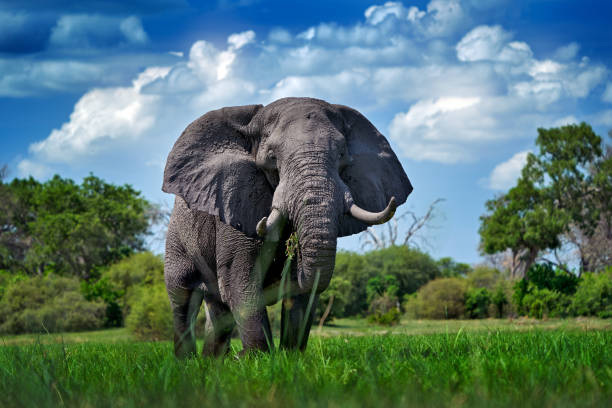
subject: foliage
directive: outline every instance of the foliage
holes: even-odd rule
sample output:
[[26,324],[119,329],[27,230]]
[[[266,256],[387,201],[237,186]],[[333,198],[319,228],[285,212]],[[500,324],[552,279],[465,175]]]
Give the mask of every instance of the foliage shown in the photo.
[[381,294],[377,294],[370,302],[368,313],[368,322],[389,326],[399,324],[400,318],[399,303],[397,297],[388,291],[385,291]]
[[151,285],[138,287],[129,313],[126,319],[126,326],[130,331],[140,339],[159,340],[165,340],[171,338],[173,331],[173,320],[167,293],[164,285],[160,283]]
[[539,264],[535,264],[528,270],[527,279],[539,288],[553,290],[568,295],[575,293],[579,278],[561,268],[555,269],[551,263],[543,263]]
[[540,288],[529,282],[528,288],[521,304],[522,311],[530,317],[541,319],[544,317],[563,317],[567,316],[567,310],[571,302],[570,297],[557,291],[544,288]]
[[435,319],[446,319],[459,318],[464,315],[464,305],[466,293],[468,289],[468,284],[463,278],[440,278],[431,281],[418,290],[416,296],[408,297],[406,307],[409,316],[418,318]]
[[[602,139],[585,123],[549,129],[539,129],[536,144],[539,150],[536,154],[529,153],[526,164],[516,185],[506,193],[486,203],[487,213],[481,217],[480,235],[482,251],[489,254],[511,249],[514,260],[513,275],[522,276],[535,260],[539,251],[558,248],[561,244],[560,236],[569,234],[574,227],[588,238],[592,236],[603,218],[609,227],[612,216],[612,208],[608,205],[612,200],[612,154],[604,153]],[[589,270],[589,262],[581,251],[582,269]]]
[[494,289],[503,278],[501,274],[497,269],[483,265],[479,265],[472,269],[467,276],[467,280],[470,285],[476,288],[485,288],[491,291]]
[[466,292],[465,305],[465,312],[467,317],[472,318],[484,318],[488,317],[489,306],[492,301],[492,296],[490,292],[485,288],[471,288]]
[[478,332],[466,331],[414,336],[367,336],[312,338],[304,353],[280,352],[232,358],[238,351],[234,345],[229,359],[196,358],[181,362],[174,358],[171,342],[142,342],[36,345],[0,348],[0,406],[67,407],[104,407],[120,405],[126,407],[193,407],[197,406],[238,407],[256,406],[287,407],[339,406],[346,407],[403,406],[426,407],[549,407],[610,406],[612,402],[612,331],[536,330],[521,332],[505,330]]
[[464,263],[459,263],[455,261],[450,257],[444,257],[436,261],[439,268],[441,277],[464,277],[471,273],[472,268],[468,264]]
[[589,273],[583,274],[579,283],[570,308],[573,314],[585,316],[592,315],[604,318],[612,318],[612,267],[608,267],[607,270],[599,274]]
[[0,267],[14,271],[23,270],[31,274],[53,271],[60,274],[68,274],[88,278],[98,268],[112,263],[135,251],[142,250],[144,245],[143,237],[147,232],[153,212],[153,206],[129,185],[117,186],[107,183],[92,175],[86,177],[80,185],[56,175],[43,184],[33,179],[15,179],[8,184],[0,183],[0,193],[7,201],[0,207],[11,207],[6,211],[0,211]]
[[[363,255],[353,252],[339,251],[336,257],[336,264],[331,286],[336,279],[343,279],[351,283],[350,290],[346,293],[343,314],[335,317],[359,315],[366,314],[369,306],[368,297],[368,283],[372,278],[385,279],[394,279],[393,286],[397,287],[396,295],[400,300],[407,294],[415,292],[421,286],[440,275],[438,264],[427,254],[415,249],[411,249],[404,246],[392,246],[381,250],[371,251]],[[374,290],[375,281],[370,284],[370,290]]]
[[116,289],[105,276],[97,280],[91,279],[88,281],[81,281],[81,291],[87,300],[100,300],[104,302],[106,306],[105,323],[105,327],[119,327],[123,325],[123,315],[120,303],[125,292]]
[[509,298],[507,294],[509,285],[506,285],[504,281],[500,281],[496,286],[491,298],[491,302],[495,308],[495,317],[501,318],[505,315],[505,311],[506,307],[509,303]]
[[526,277],[518,281],[515,285],[513,297],[516,304],[518,313],[538,318],[548,316],[552,317],[557,316],[566,316],[569,311],[569,305],[571,301],[571,296],[576,290],[578,284],[579,278],[569,273],[562,269],[556,269],[550,264],[544,263],[542,264],[534,264],[528,271]]
[[103,327],[105,306],[100,302],[87,301],[80,292],[79,281],[75,278],[61,277],[53,275],[23,278],[15,281],[7,286],[3,296],[0,300],[0,332],[4,333],[45,332],[53,332],[87,330]]
[[330,284],[326,290],[320,294],[316,312],[317,319],[321,319],[328,307],[331,307],[325,321],[328,322],[337,317],[341,317],[346,315],[345,309],[350,297],[352,286],[351,282],[341,277],[336,277],[331,280]]

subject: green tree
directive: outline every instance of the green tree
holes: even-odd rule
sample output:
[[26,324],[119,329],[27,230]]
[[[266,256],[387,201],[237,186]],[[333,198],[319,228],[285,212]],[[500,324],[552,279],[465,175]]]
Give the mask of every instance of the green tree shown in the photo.
[[0,267],[14,270],[23,269],[32,274],[42,274],[44,270],[90,278],[97,268],[113,263],[130,254],[144,249],[144,237],[148,232],[150,222],[155,212],[154,207],[129,185],[117,186],[107,183],[92,175],[86,177],[80,185],[56,175],[43,184],[33,179],[15,179],[7,184],[2,184],[1,194],[9,196],[11,210],[1,216],[6,219],[1,220],[4,226],[0,235]]
[[[510,249],[513,255],[512,275],[524,276],[540,251],[558,248],[561,244],[560,236],[568,234],[573,226],[590,238],[603,218],[609,221],[612,217],[612,209],[609,204],[612,199],[612,155],[605,154],[602,139],[585,123],[549,129],[539,129],[536,141],[537,153],[530,153],[517,184],[506,193],[486,203],[487,213],[481,217],[481,247],[484,253],[492,254]],[[584,270],[590,267],[584,257],[581,262]]]
[[440,270],[440,275],[443,277],[463,277],[469,274],[472,269],[469,264],[457,262],[450,257],[443,257],[436,262]]

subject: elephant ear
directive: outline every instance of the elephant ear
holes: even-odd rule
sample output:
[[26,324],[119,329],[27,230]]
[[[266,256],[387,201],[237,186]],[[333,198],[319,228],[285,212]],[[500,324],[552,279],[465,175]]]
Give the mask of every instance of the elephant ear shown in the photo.
[[209,112],[191,123],[177,140],[168,157],[165,169],[162,191],[183,197],[190,209],[202,211],[219,217],[221,221],[234,227],[250,236],[256,236],[256,223],[270,212],[273,192],[263,173],[257,168],[251,150],[253,144],[258,142],[250,136],[246,136],[245,129],[263,105],[251,105],[247,106],[229,107]]
[[[387,205],[391,197],[395,197],[398,206],[404,203],[413,188],[400,163],[385,137],[359,112],[346,106],[336,105],[338,109],[344,118],[346,128],[345,133],[349,153],[352,159],[351,163],[342,170],[341,177],[348,187],[352,195],[354,203],[360,207],[372,212],[382,211]],[[344,236],[362,232],[367,228],[367,224],[357,220],[346,213],[340,220],[340,227],[339,236]]]

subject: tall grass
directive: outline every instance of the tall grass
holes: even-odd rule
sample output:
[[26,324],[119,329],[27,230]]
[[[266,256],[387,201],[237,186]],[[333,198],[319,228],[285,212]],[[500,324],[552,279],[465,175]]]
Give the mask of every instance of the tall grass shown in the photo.
[[255,354],[238,359],[234,357],[236,349],[225,359],[196,358],[184,361],[174,360],[171,343],[136,343],[5,346],[0,348],[0,406],[72,406],[95,407],[253,406],[292,407],[325,406],[459,406],[612,406],[612,331],[545,331],[535,330],[523,333],[504,331],[407,336],[403,335],[313,338],[305,353],[279,351],[269,354]]

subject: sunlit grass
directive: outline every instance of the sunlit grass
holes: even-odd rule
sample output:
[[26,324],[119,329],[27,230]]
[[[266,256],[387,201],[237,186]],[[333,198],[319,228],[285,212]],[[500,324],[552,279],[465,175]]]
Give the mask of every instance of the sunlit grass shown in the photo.
[[[438,322],[425,324],[443,332],[411,335],[313,336],[305,353],[276,352],[235,358],[239,345],[234,342],[230,357],[221,360],[199,358],[182,361],[174,360],[171,342],[143,343],[134,342],[8,345],[0,348],[0,406],[159,406],[276,406],[280,407],[325,406],[529,406],[612,406],[612,331],[585,329],[575,322],[572,327],[557,327],[555,331],[534,327],[519,332],[509,327],[473,330]],[[404,323],[405,330],[415,329],[426,323]]]

